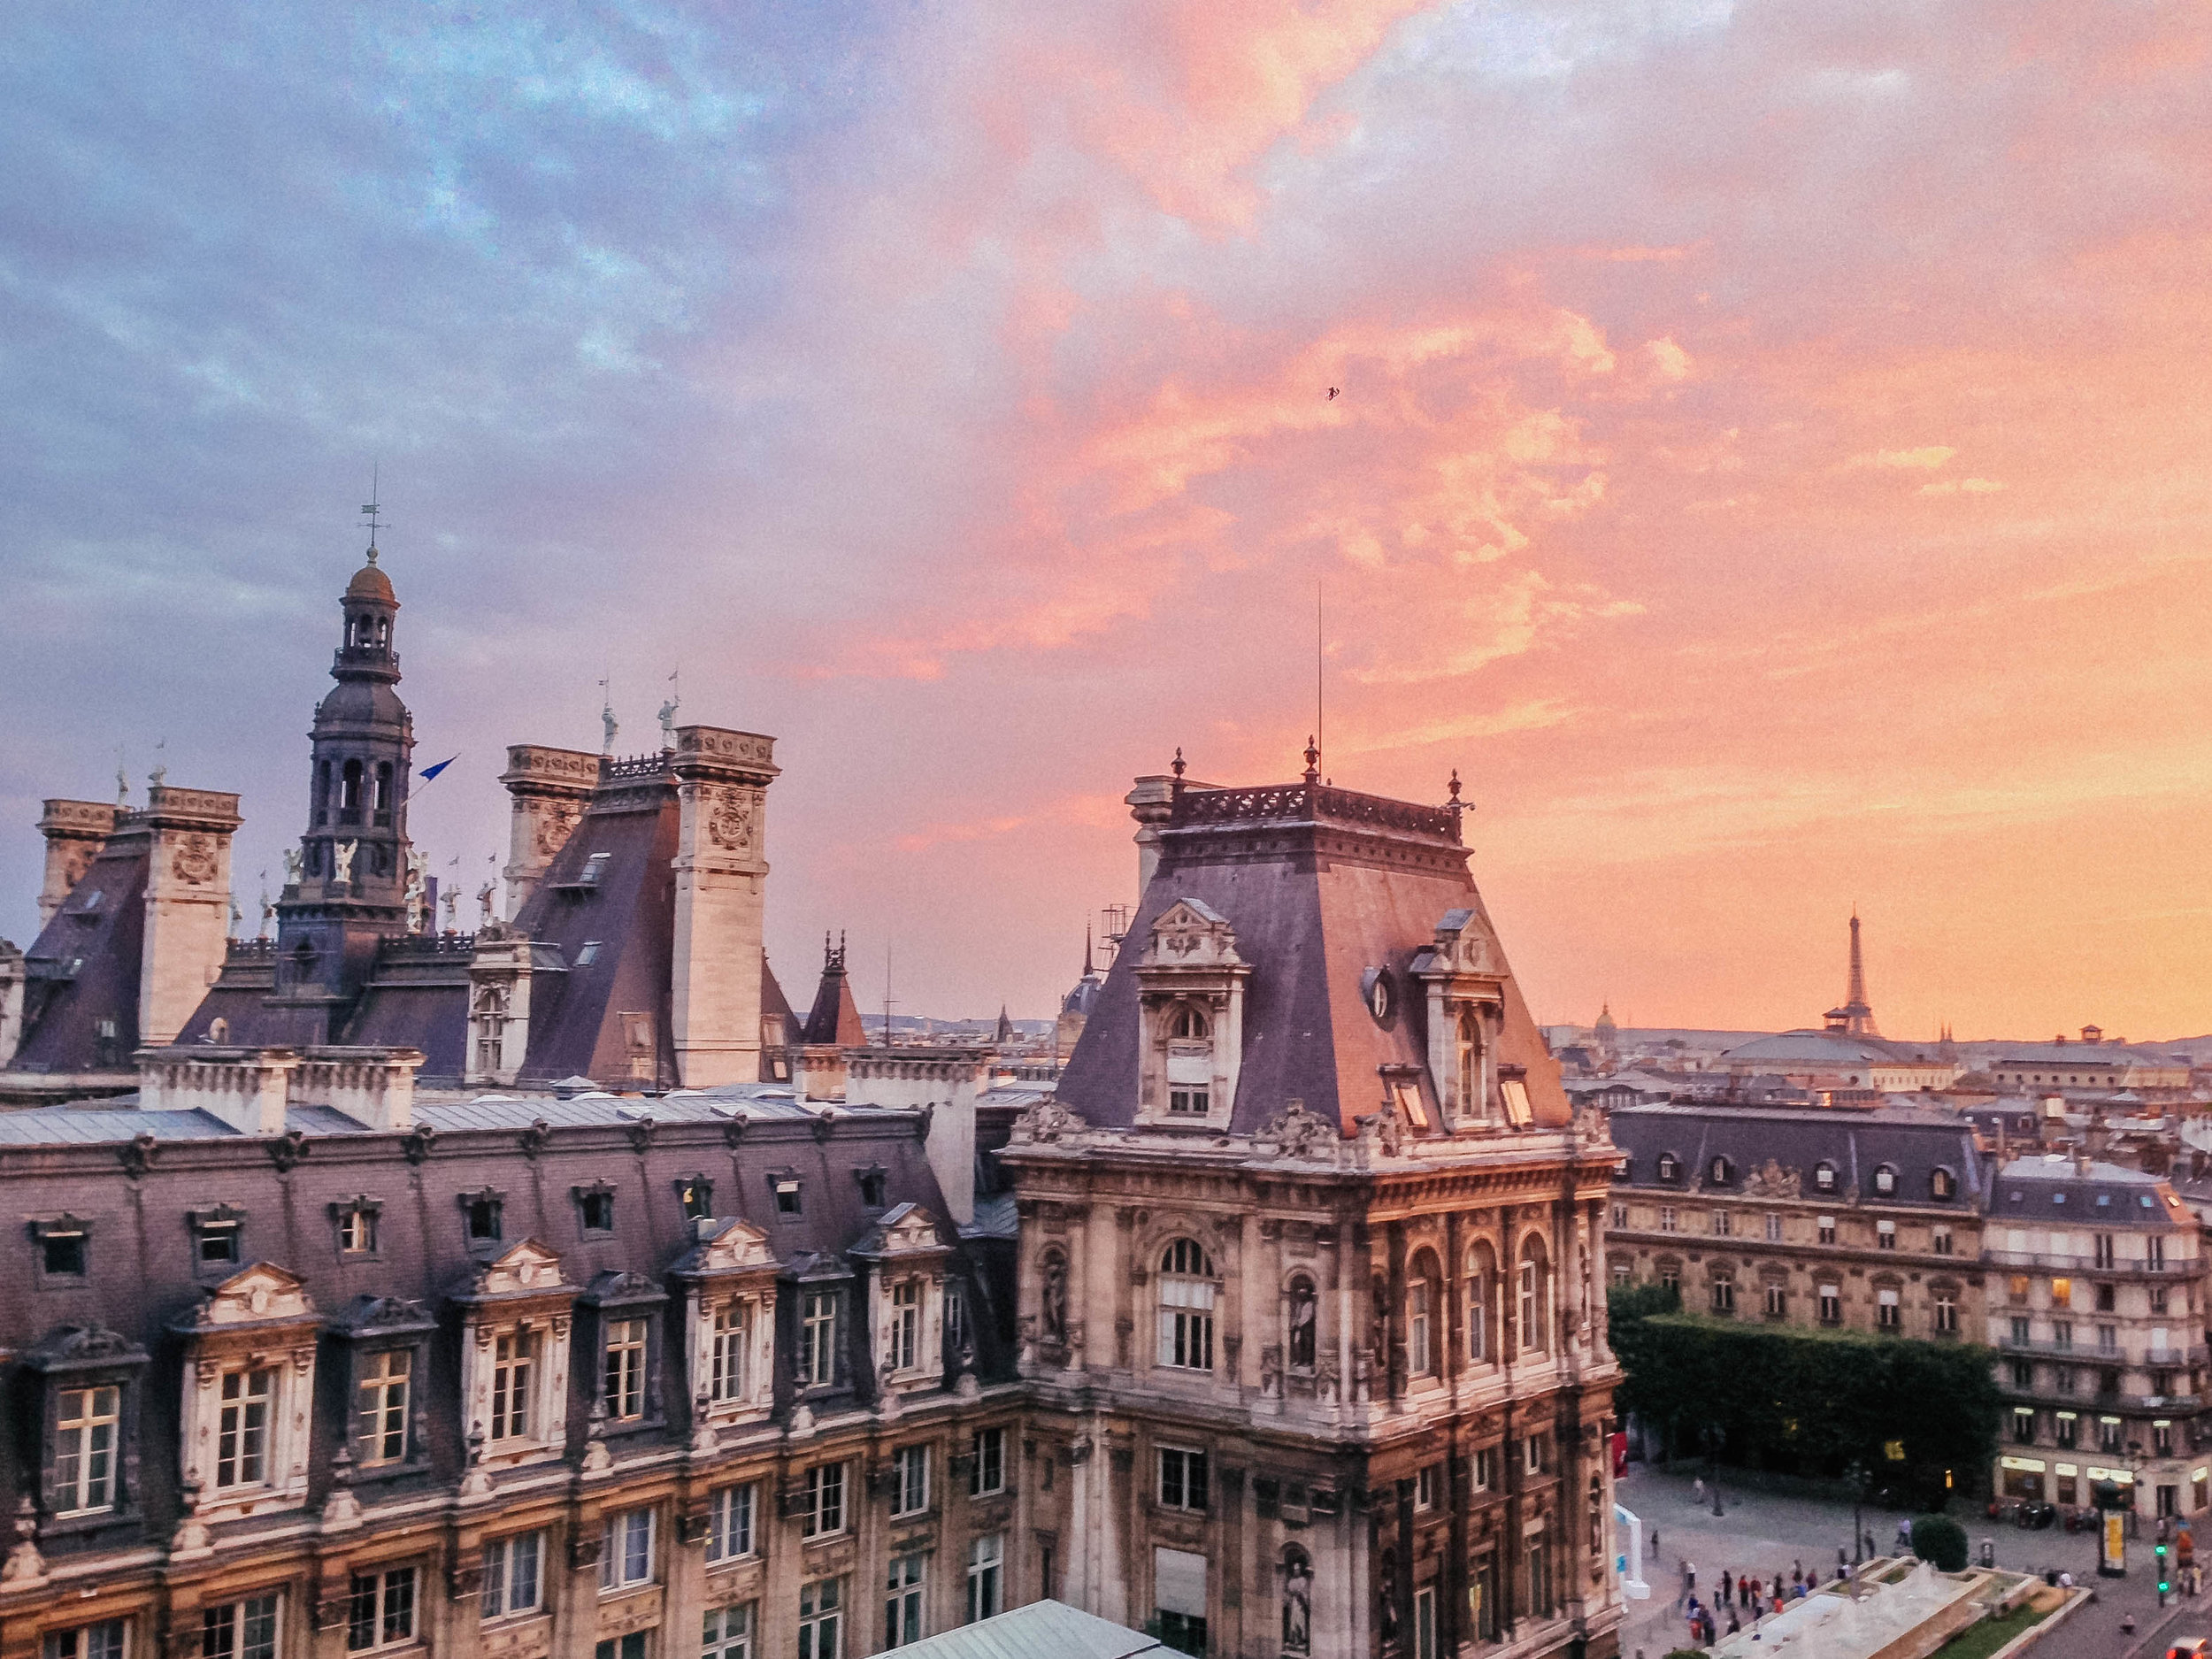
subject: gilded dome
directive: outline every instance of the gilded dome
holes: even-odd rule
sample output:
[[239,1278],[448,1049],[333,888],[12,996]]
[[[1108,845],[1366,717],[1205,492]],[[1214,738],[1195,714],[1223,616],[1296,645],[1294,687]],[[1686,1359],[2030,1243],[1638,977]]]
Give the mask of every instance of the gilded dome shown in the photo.
[[371,600],[396,607],[396,595],[389,580],[376,564],[373,553],[369,561],[353,576],[345,592],[346,600]]

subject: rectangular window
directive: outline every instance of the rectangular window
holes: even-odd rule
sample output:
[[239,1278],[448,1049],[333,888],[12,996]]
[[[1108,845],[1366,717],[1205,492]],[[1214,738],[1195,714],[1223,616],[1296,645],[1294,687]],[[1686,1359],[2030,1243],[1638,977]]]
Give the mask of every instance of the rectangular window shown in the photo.
[[1897,1247],[1897,1232],[1895,1223],[1890,1219],[1885,1218],[1877,1222],[1876,1237],[1877,1248],[1885,1250],[1894,1250]]
[[[44,1275],[58,1278],[84,1278],[88,1271],[88,1251],[86,1236],[81,1231],[42,1231],[39,1234],[41,1267]],[[96,1625],[81,1627],[90,1631],[104,1628]]]
[[2146,1252],[2145,1265],[2147,1270],[2154,1272],[2164,1271],[2166,1264],[2165,1240],[2158,1235],[2146,1239]]
[[2016,1346],[2025,1346],[2031,1343],[2032,1325],[2030,1318],[2024,1316],[2012,1316],[2009,1320],[2010,1341]]
[[119,1421],[120,1388],[114,1386],[61,1389],[58,1394],[52,1501],[57,1515],[74,1515],[111,1509],[115,1501],[116,1451]]
[[2100,1449],[2107,1453],[2118,1453],[2122,1448],[2124,1422],[2116,1417],[2101,1417],[2099,1421]]
[[2171,1421],[2154,1421],[2153,1426],[2153,1452],[2154,1455],[2164,1457],[2171,1456],[2173,1452],[2173,1435]]
[[415,1634],[417,1568],[410,1566],[355,1573],[350,1577],[347,1649],[355,1653],[411,1643]]
[[716,1488],[709,1497],[706,1558],[710,1563],[738,1560],[753,1555],[757,1486],[754,1482]]
[[1780,1214],[1770,1213],[1764,1217],[1765,1237],[1768,1242],[1781,1242],[1784,1239],[1784,1218]]
[[2035,1368],[2032,1362],[2022,1360],[2011,1361],[2010,1371],[2013,1387],[2022,1391],[2032,1391],[2034,1386]]
[[646,1391],[646,1366],[649,1322],[642,1318],[615,1319],[608,1323],[603,1371],[603,1397],[609,1418],[617,1421],[636,1420],[644,1415]]
[[625,1590],[652,1582],[654,1578],[657,1511],[649,1506],[609,1515],[603,1522],[599,1571],[599,1587],[603,1593]]
[[1818,1316],[1821,1325],[1836,1325],[1841,1324],[1842,1315],[1841,1290],[1839,1285],[1824,1282],[1817,1286]]
[[1476,1559],[1471,1577],[1469,1597],[1473,1604],[1475,1630],[1479,1639],[1486,1641],[1497,1641],[1500,1629],[1497,1589],[1498,1578],[1495,1555],[1486,1553]]
[[1934,1254],[1948,1256],[1955,1253],[1954,1232],[1949,1226],[1938,1225],[1931,1229],[1931,1247]]
[[1207,1454],[1203,1451],[1164,1448],[1159,1449],[1159,1502],[1164,1508],[1197,1511],[1206,1510],[1209,1501],[1209,1479]]
[[996,1427],[976,1430],[972,1438],[972,1456],[970,1474],[970,1495],[984,1495],[999,1492],[1003,1488],[1003,1430]]
[[618,1638],[610,1638],[597,1641],[595,1647],[595,1659],[647,1659],[651,1632],[641,1630],[624,1634]]
[[1432,1334],[1434,1294],[1432,1284],[1427,1279],[1417,1279],[1409,1287],[1408,1311],[1408,1345],[1409,1373],[1416,1377],[1429,1376],[1434,1369]]
[[219,1490],[257,1486],[266,1482],[269,1432],[276,1373],[273,1367],[226,1371],[221,1376],[215,1486]]
[[1432,1583],[1417,1587],[1415,1594],[1413,1659],[1438,1659],[1437,1589]]
[[1610,1206],[1611,1226],[1616,1229],[1625,1229],[1629,1224],[1628,1207],[1624,1204],[1617,1202]]
[[801,1587],[798,1635],[798,1659],[842,1659],[841,1632],[841,1579],[831,1578],[806,1584]]
[[958,1280],[948,1280],[944,1292],[944,1326],[946,1338],[953,1352],[958,1354],[966,1344],[964,1290]]
[[926,1511],[929,1506],[930,1448],[925,1444],[898,1448],[893,1455],[892,1513],[896,1517]]
[[885,1647],[894,1647],[918,1640],[926,1632],[925,1608],[926,1555],[914,1554],[892,1557],[887,1572],[885,1605]]
[[385,1349],[364,1356],[362,1374],[357,1388],[356,1460],[365,1467],[398,1463],[407,1457],[409,1447],[409,1415],[412,1349]]
[[47,1633],[43,1642],[44,1659],[126,1659],[127,1621],[113,1619]]
[[810,1539],[838,1533],[844,1529],[845,1465],[839,1463],[815,1466],[807,1472],[803,1489],[803,1536]]
[[1491,1491],[1496,1484],[1496,1453],[1494,1448],[1480,1448],[1474,1452],[1471,1463],[1471,1484],[1473,1491],[1479,1493]]
[[1732,1316],[1735,1309],[1734,1283],[1731,1277],[1716,1277],[1710,1285],[1711,1310],[1718,1315]]
[[495,1442],[526,1438],[531,1432],[534,1415],[532,1407],[538,1336],[534,1331],[517,1330],[498,1334],[495,1339],[491,1416],[488,1438]]
[[1525,1455],[1525,1472],[1532,1477],[1540,1475],[1544,1471],[1546,1457],[1546,1443],[1541,1436],[1532,1435],[1526,1438],[1524,1443]]
[[708,1609],[703,1616],[701,1659],[755,1659],[754,1635],[754,1604],[749,1603]]
[[1549,1553],[1545,1540],[1539,1539],[1527,1546],[1527,1569],[1531,1609],[1540,1617],[1550,1617],[1554,1611]]
[[833,1291],[815,1291],[804,1295],[801,1337],[801,1381],[807,1386],[828,1386],[833,1379],[838,1317],[838,1294]]
[[971,1545],[967,1578],[967,1622],[972,1624],[994,1617],[1000,1611],[1003,1543],[1002,1536],[995,1534],[973,1540]]
[[357,1209],[344,1211],[340,1217],[338,1226],[338,1241],[341,1253],[349,1256],[373,1255],[378,1248],[378,1214],[373,1210]]
[[890,1315],[887,1334],[887,1359],[895,1371],[908,1371],[916,1368],[918,1359],[922,1286],[918,1279],[907,1279],[892,1287]]
[[1941,1334],[1955,1334],[1959,1328],[1956,1292],[1939,1290],[1933,1293],[1932,1308],[1933,1330]]
[[2055,1414],[2055,1441],[2061,1449],[2074,1449],[2078,1443],[2078,1415],[2070,1411],[2061,1411]]
[[2016,1408],[2013,1412],[2012,1434],[2016,1444],[2032,1445],[2036,1436],[2036,1414],[2033,1409],[2026,1408]]
[[1659,1229],[1662,1233],[1672,1233],[1678,1231],[1678,1215],[1676,1207],[1669,1205],[1659,1207]]
[[1901,1321],[1901,1294],[1894,1288],[1881,1288],[1877,1291],[1878,1327],[1887,1330],[1899,1329]]
[[198,1264],[203,1267],[223,1268],[236,1266],[240,1256],[239,1225],[234,1220],[208,1220],[200,1222],[196,1230],[196,1246]]
[[201,1623],[201,1659],[278,1659],[280,1626],[278,1594],[271,1594],[203,1609]]
[[2114,1268],[2116,1257],[2114,1235],[2101,1233],[2095,1236],[2095,1266],[2102,1271]]
[[2116,1326],[2112,1325],[2101,1325],[2097,1327],[2098,1334],[2098,1347],[2101,1353],[2114,1354],[2118,1352],[2117,1333]]
[[480,1617],[487,1621],[538,1610],[542,1603],[543,1533],[534,1532],[488,1541],[484,1547]]
[[1724,1210],[1716,1210],[1711,1212],[1710,1223],[1712,1236],[1724,1237],[1732,1236],[1732,1213]]
[[1766,1285],[1764,1291],[1766,1313],[1769,1317],[1779,1319],[1786,1317],[1787,1293],[1785,1286],[1778,1283]]
[[1816,1217],[1817,1242],[1824,1246],[1834,1246],[1837,1241],[1837,1225],[1834,1217],[1824,1216]]
[[746,1392],[747,1362],[750,1335],[749,1303],[733,1299],[719,1303],[714,1310],[710,1349],[710,1396],[716,1402],[733,1402],[743,1399]]
[[2073,1344],[2073,1325],[2070,1320],[2054,1320],[2052,1329],[2053,1346],[2062,1350],[2071,1350]]
[[1432,1511],[1437,1506],[1440,1485],[1440,1465],[1427,1464],[1417,1471],[1415,1481],[1414,1506],[1417,1511]]

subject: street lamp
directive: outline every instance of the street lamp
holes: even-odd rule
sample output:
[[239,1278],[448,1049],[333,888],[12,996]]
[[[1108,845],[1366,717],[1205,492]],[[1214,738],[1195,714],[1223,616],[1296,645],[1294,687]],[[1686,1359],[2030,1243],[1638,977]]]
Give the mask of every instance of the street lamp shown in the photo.
[[1862,1507],[1870,1482],[1869,1473],[1863,1463],[1855,1460],[1845,1471],[1845,1479],[1851,1487],[1854,1502],[1854,1517],[1851,1560],[1855,1568],[1863,1561],[1863,1532],[1862,1518]]
[[1725,1438],[1724,1429],[1718,1422],[1708,1424],[1705,1432],[1709,1463],[1709,1479],[1712,1498],[1712,1516],[1721,1517],[1724,1513],[1718,1484],[1717,1469],[1718,1455]]

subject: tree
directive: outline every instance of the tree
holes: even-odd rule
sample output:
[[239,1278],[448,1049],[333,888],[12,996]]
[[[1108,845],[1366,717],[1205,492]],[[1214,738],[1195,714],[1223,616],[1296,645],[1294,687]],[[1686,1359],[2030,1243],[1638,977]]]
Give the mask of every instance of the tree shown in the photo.
[[1915,1518],[1910,1528],[1913,1554],[1942,1571],[1962,1571],[1968,1564],[1969,1546],[1966,1530],[1956,1521],[1942,1515],[1924,1515]]

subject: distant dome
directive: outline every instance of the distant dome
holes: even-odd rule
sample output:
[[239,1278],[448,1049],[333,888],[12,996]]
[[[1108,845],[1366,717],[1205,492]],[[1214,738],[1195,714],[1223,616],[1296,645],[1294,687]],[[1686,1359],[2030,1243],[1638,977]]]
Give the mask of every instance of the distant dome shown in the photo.
[[372,600],[388,605],[396,606],[396,594],[389,580],[372,558],[351,579],[344,595],[347,600]]
[[1807,1029],[1758,1038],[1727,1051],[1720,1058],[1736,1065],[1748,1063],[1845,1064],[1896,1063],[1903,1057],[1898,1050],[1884,1041]]
[[1088,1017],[1102,988],[1102,979],[1087,973],[1065,996],[1062,1004],[1062,1013]]

